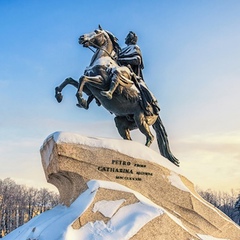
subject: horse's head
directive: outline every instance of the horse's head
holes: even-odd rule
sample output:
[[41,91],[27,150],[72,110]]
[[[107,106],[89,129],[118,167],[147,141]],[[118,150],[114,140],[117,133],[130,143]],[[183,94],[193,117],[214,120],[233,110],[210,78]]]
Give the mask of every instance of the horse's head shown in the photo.
[[96,29],[95,31],[85,34],[79,37],[79,44],[84,45],[82,46],[87,47],[91,46],[95,48],[103,46],[106,43],[107,39],[106,32],[104,30]]
[[113,50],[115,50],[115,52],[117,52],[121,49],[120,48],[117,42],[118,40],[113,34],[105,30],[103,30],[99,25],[99,29],[97,29],[94,31],[83,35],[79,37],[79,44],[83,45],[83,47],[87,47],[91,46],[98,49],[104,46],[106,46],[106,47],[110,45],[112,46]]

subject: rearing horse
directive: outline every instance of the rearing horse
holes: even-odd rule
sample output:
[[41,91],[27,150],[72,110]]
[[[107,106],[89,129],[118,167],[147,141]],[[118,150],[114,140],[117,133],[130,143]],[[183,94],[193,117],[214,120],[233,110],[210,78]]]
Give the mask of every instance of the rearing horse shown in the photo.
[[[115,37],[109,32],[99,28],[93,32],[79,36],[79,43],[85,47],[92,47],[96,49],[89,66],[85,70],[84,75],[80,77],[79,82],[71,78],[67,78],[62,84],[55,89],[55,96],[60,103],[63,97],[61,93],[62,89],[67,85],[70,84],[78,89],[76,95],[78,102],[77,106],[88,109],[91,101],[95,98],[98,104],[102,106],[115,115],[115,123],[119,133],[123,139],[131,140],[130,131],[138,128],[146,137],[146,146],[150,146],[154,139],[154,137],[150,130],[149,126],[152,125],[156,133],[158,145],[161,154],[176,165],[179,166],[179,160],[171,153],[166,132],[159,115],[157,114],[147,115],[144,110],[141,103],[142,100],[140,91],[136,84],[131,80],[132,74],[129,68],[125,66],[119,66],[117,59],[118,52],[120,48]],[[108,90],[113,76],[114,68],[120,73],[121,83],[113,94],[112,99],[109,99],[102,95],[102,91]],[[82,96],[83,92],[88,95],[88,99],[86,101]]]

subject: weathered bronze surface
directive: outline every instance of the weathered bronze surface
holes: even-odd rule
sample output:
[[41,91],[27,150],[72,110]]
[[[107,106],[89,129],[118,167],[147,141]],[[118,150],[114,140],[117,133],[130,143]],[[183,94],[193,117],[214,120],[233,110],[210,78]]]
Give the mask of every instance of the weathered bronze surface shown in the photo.
[[[134,32],[130,32],[125,39],[126,47],[121,49],[115,36],[108,31],[104,30],[100,27],[93,32],[79,36],[79,44],[89,48],[93,47],[95,51],[89,66],[85,69],[84,73],[78,81],[68,77],[62,84],[55,88],[55,96],[58,102],[61,102],[63,97],[61,93],[63,89],[66,85],[70,84],[77,88],[76,96],[78,101],[77,106],[81,108],[87,109],[94,98],[97,104],[102,106],[115,115],[115,123],[121,137],[125,139],[131,140],[130,131],[138,128],[146,137],[146,146],[150,146],[154,139],[149,127],[152,125],[156,133],[158,145],[161,154],[179,167],[179,161],[170,151],[168,139],[166,131],[162,123],[159,113],[160,109],[156,99],[150,91],[144,81],[142,71],[143,67],[143,63],[141,51],[137,43],[137,36]],[[88,96],[87,100],[83,98],[83,92]]]

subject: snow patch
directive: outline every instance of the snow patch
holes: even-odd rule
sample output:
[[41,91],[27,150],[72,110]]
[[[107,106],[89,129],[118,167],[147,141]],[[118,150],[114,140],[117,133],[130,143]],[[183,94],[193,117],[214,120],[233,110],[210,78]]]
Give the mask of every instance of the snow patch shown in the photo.
[[[107,240],[108,239],[128,239],[135,235],[143,226],[156,217],[166,212],[159,206],[147,199],[142,195],[122,185],[112,182],[92,180],[88,182],[88,189],[83,193],[68,207],[60,205],[37,216],[22,226],[13,231],[4,238],[6,240],[17,240],[21,239],[36,240],[34,239],[43,240],[68,240],[91,239]],[[90,222],[78,230],[73,229],[71,225],[77,219],[89,208],[93,201],[97,192],[100,187],[104,187],[110,189],[131,192],[138,198],[140,202],[125,206],[119,209],[119,203],[125,201],[123,199],[118,202],[118,209],[114,209],[114,206],[110,207],[110,211],[104,214],[109,214],[114,212],[114,214],[106,224],[102,221]],[[102,208],[104,201],[100,201],[98,204],[98,209],[102,210]]]
[[132,193],[142,202],[146,204],[154,206],[157,208],[159,207],[158,205],[154,203],[149,199],[145,197],[141,194],[140,193],[133,190],[125,186],[118,183],[114,182],[99,180],[89,180],[91,181],[87,182],[88,187],[94,191],[96,191],[99,187],[104,188],[112,190],[116,190],[126,192]]
[[[64,132],[56,132],[47,137],[47,138],[44,142],[43,147],[48,140],[49,142],[52,138],[56,143],[69,143],[87,145],[91,147],[105,148],[113,150],[129,156],[150,161],[160,165],[173,171],[182,174],[181,169],[173,164],[167,159],[163,157],[158,153],[140,143],[132,141],[120,139],[114,139],[100,138],[88,137],[80,135],[76,133]],[[144,149],[140,152],[139,149]]]
[[111,218],[117,210],[126,200],[125,199],[122,199],[114,201],[109,201],[103,200],[95,203],[93,208],[93,212],[96,213],[98,211],[106,217]]
[[82,215],[85,210],[89,207],[93,200],[95,196],[96,192],[93,192],[89,189],[83,193],[72,203],[70,207],[59,205],[54,208],[39,215],[35,217],[31,220],[25,224],[15,230],[9,234],[3,239],[8,240],[17,240],[21,239],[36,240],[36,239],[41,240],[67,240],[65,236],[67,229],[67,227],[71,225],[78,217]]
[[207,235],[197,234],[197,236],[199,236],[201,240],[230,240],[228,239],[217,238]]
[[172,185],[179,189],[183,191],[190,192],[190,191],[182,181],[180,177],[176,173],[172,172],[171,172],[169,177],[168,175],[168,178],[171,183],[171,185]]
[[163,214],[163,212],[156,208],[139,202],[137,203],[122,207],[116,213],[106,224],[102,221],[95,221],[94,223],[90,222],[78,230],[68,229],[68,232],[66,236],[66,240],[92,239],[105,240],[119,239],[124,240],[130,239],[132,237],[147,223],[159,215]]

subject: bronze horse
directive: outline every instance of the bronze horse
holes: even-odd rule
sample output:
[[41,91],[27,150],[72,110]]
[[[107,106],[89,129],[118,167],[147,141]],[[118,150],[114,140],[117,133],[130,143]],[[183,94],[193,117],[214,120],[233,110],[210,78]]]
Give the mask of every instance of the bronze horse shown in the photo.
[[[171,152],[169,146],[167,134],[160,118],[159,114],[146,115],[141,103],[141,94],[137,85],[131,80],[132,76],[130,69],[125,66],[119,66],[117,62],[117,56],[120,48],[114,35],[107,31],[100,28],[92,32],[79,37],[79,43],[85,47],[92,47],[96,49],[89,66],[86,69],[83,76],[77,81],[71,78],[67,78],[64,82],[55,89],[55,96],[58,102],[61,102],[63,97],[61,92],[66,85],[70,84],[78,89],[76,96],[78,100],[77,106],[88,109],[91,101],[95,98],[97,103],[102,106],[115,115],[114,120],[119,133],[123,139],[131,140],[130,131],[138,128],[146,137],[146,146],[150,146],[154,139],[154,137],[150,130],[149,126],[152,126],[156,133],[158,145],[161,155],[169,160],[176,165],[179,166],[179,161]],[[124,84],[119,85],[113,95],[112,99],[107,98],[101,94],[101,91],[108,90],[111,82],[111,69],[117,68],[124,80]],[[86,101],[82,96],[83,92],[89,97]]]

